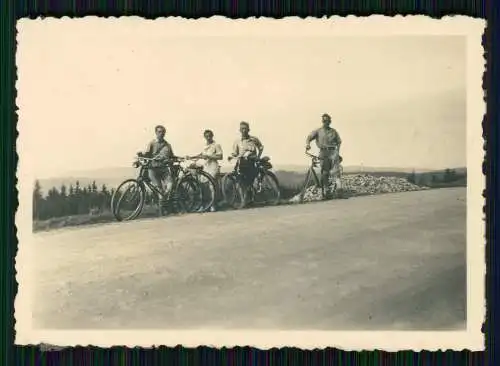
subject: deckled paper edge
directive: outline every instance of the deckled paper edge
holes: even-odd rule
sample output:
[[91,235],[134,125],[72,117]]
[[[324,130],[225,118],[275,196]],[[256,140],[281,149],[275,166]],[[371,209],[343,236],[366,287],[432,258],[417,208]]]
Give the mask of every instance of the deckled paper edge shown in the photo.
[[296,347],[304,349],[319,349],[327,347],[349,350],[371,350],[376,349],[388,351],[409,350],[484,350],[484,335],[481,331],[485,313],[485,226],[483,208],[485,203],[482,193],[485,187],[485,178],[481,170],[484,157],[481,122],[486,110],[481,80],[485,69],[484,52],[481,41],[486,24],[485,20],[462,16],[454,16],[435,19],[424,16],[402,16],[388,17],[380,15],[373,15],[368,17],[332,17],[324,19],[291,17],[278,20],[270,18],[253,18],[233,20],[219,16],[194,20],[177,17],[162,18],[148,20],[137,17],[103,18],[91,16],[82,18],[68,18],[22,19],[18,21],[18,43],[22,38],[22,28],[37,23],[41,26],[53,22],[71,22],[86,27],[96,22],[103,22],[111,27],[118,22],[127,24],[123,32],[134,32],[134,26],[149,26],[152,32],[158,29],[169,30],[172,37],[204,35],[290,37],[291,32],[300,33],[300,37],[324,35],[335,36],[347,35],[372,36],[401,35],[463,35],[468,37],[467,144],[467,165],[468,177],[467,200],[467,256],[468,260],[467,331],[445,332],[368,332],[280,331],[259,331],[251,330],[219,331],[215,330],[199,331],[174,330],[168,331],[136,330],[124,331],[83,330],[61,331],[37,330],[32,328],[31,311],[32,292],[30,288],[31,264],[35,259],[30,252],[32,234],[31,211],[31,196],[33,177],[23,157],[30,152],[22,149],[24,135],[30,132],[22,129],[22,94],[17,97],[19,112],[17,151],[19,156],[18,175],[19,206],[16,217],[17,236],[19,243],[16,259],[16,277],[19,287],[15,302],[15,316],[16,344],[29,345],[45,343],[61,346],[95,346],[99,347],[122,346],[134,347],[173,346],[195,347],[202,345],[216,347],[250,346],[262,349],[281,347]]

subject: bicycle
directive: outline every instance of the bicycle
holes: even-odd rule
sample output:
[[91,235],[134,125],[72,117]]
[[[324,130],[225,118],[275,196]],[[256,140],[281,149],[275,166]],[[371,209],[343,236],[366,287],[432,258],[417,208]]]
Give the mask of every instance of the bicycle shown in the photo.
[[[268,156],[256,159],[254,162],[257,173],[250,186],[245,183],[245,178],[240,170],[240,166],[242,157],[238,158],[233,171],[223,176],[221,180],[221,188],[224,200],[227,204],[236,209],[241,209],[247,206],[250,201],[257,204],[262,204],[266,203],[270,205],[275,205],[280,202],[281,194],[280,186],[276,175],[271,171],[272,165]],[[270,182],[270,188],[266,190],[264,187],[265,181]],[[266,198],[271,194],[275,197],[262,201],[261,198]]]
[[188,166],[187,169],[181,168],[181,170],[184,175],[188,174],[196,178],[202,189],[202,203],[197,212],[206,212],[210,210],[216,203],[219,197],[219,185],[217,181],[217,177],[213,177],[212,175],[205,171],[203,166],[195,163],[202,158],[196,157],[186,157],[181,160],[194,162]]
[[[136,161],[132,165],[140,170],[137,178],[127,179],[118,186],[111,199],[111,210],[114,216],[117,221],[127,221],[135,219],[142,213],[146,199],[147,188],[156,196],[160,209],[161,216],[164,203],[170,203],[176,211],[182,213],[199,211],[203,208],[203,192],[199,178],[199,176],[204,176],[210,183],[210,177],[198,167],[193,167],[183,168],[180,164],[188,159],[176,157],[166,166],[170,171],[173,182],[170,192],[163,192],[155,185],[151,181],[148,174],[151,165],[156,159],[152,158],[148,158],[138,154]],[[128,210],[126,196],[131,192],[133,202],[130,206],[131,213],[125,217],[121,215],[121,210]],[[121,190],[129,184],[130,185],[122,194]],[[214,197],[210,201],[213,205]]]
[[318,177],[315,169],[319,167],[321,160],[318,156],[313,155],[306,151],[305,154],[311,158],[311,165],[306,173],[306,177],[299,195],[299,202],[303,202],[305,194],[308,189],[312,178],[315,187],[310,192],[315,195],[320,189],[321,195],[320,200],[324,199],[325,195],[325,190],[321,181]]
[[[299,202],[303,202],[305,194],[309,191],[309,184],[310,184],[312,179],[314,184],[313,188],[310,192],[315,196],[319,189],[321,192],[320,200],[324,200],[326,197],[326,190],[321,180],[318,176],[315,169],[319,167],[322,159],[318,156],[312,154],[306,151],[305,154],[311,158],[311,164],[306,174],[305,180],[299,196]],[[343,168],[339,167],[339,173],[342,177],[342,169]],[[338,187],[334,183],[334,191],[336,192]],[[339,165],[341,161],[341,157],[339,158]]]

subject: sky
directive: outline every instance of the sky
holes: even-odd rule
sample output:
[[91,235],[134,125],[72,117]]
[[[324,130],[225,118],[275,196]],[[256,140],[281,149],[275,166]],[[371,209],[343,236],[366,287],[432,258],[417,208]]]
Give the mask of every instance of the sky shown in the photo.
[[260,35],[176,35],[161,28],[138,24],[133,28],[117,22],[85,27],[83,22],[39,22],[23,29],[18,36],[18,86],[19,130],[23,137],[23,154],[38,178],[58,176],[77,171],[130,165],[136,152],[143,149],[154,136],[154,125],[166,125],[168,140],[178,156],[200,152],[204,143],[202,131],[211,128],[227,156],[238,134],[239,122],[243,120],[250,122],[251,134],[260,138],[275,165],[308,164],[304,150],[306,134],[321,126],[321,115],[326,112],[332,116],[332,125],[339,133],[343,141],[341,153],[345,165],[433,169],[466,166],[466,44],[463,36],[300,36],[291,34],[275,37]]

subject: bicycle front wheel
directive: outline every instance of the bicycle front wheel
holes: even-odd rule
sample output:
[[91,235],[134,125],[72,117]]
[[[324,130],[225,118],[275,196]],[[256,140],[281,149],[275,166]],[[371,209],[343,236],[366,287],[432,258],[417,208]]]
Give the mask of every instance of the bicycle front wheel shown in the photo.
[[132,220],[138,217],[142,211],[145,200],[145,189],[142,183],[135,179],[127,179],[118,186],[111,199],[111,210],[114,216],[117,221],[127,221]]
[[235,173],[228,173],[222,177],[221,182],[221,189],[224,201],[228,205],[232,208],[239,209],[245,207],[246,201],[246,196],[244,190],[237,177]]
[[323,190],[321,183],[317,178],[312,168],[310,168],[306,174],[305,180],[301,189],[299,196],[299,202],[302,203],[310,201],[315,201],[319,199],[322,199],[324,195]]

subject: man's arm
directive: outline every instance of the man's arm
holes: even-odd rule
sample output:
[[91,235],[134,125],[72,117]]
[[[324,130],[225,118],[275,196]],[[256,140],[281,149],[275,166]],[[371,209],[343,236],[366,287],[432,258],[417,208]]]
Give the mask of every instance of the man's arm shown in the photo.
[[216,160],[222,160],[223,158],[223,152],[220,144],[216,144],[215,147],[215,152],[213,156],[213,159]]
[[254,137],[254,141],[257,149],[258,150],[257,155],[257,157],[260,158],[264,149],[264,147],[261,141],[256,137]]
[[310,149],[310,145],[311,141],[316,140],[318,135],[318,131],[317,129],[313,131],[306,137],[306,149],[308,150]]
[[237,141],[236,140],[233,144],[233,148],[232,155],[234,157],[238,157],[239,155],[239,145]]
[[147,146],[144,153],[144,156],[150,158],[152,157],[152,142],[149,142]]
[[214,146],[214,150],[211,154],[207,154],[203,152],[199,155],[201,157],[209,160],[213,160],[217,161],[218,160],[222,160],[223,158],[222,150],[220,145],[219,144],[215,144]]
[[341,146],[342,141],[339,134],[337,130],[335,130],[335,135],[336,143],[339,149],[340,149],[340,144]]

